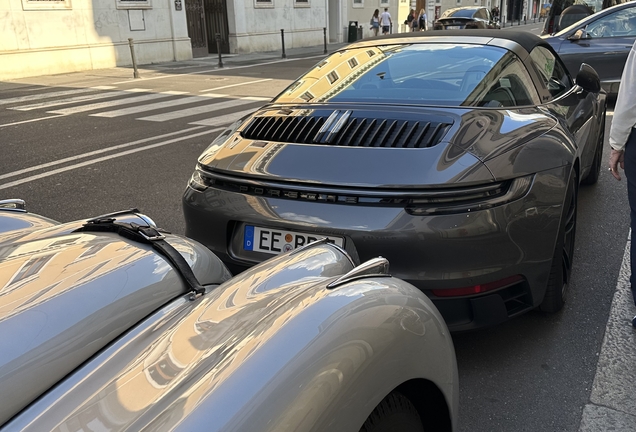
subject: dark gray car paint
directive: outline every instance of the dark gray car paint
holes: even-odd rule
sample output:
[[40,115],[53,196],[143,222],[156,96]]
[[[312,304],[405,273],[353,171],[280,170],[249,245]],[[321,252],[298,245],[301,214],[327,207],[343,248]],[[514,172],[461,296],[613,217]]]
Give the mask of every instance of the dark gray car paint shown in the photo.
[[575,32],[598,20],[623,9],[636,7],[636,5],[629,2],[607,9],[583,19],[574,25],[554,35],[544,37],[546,42],[550,43],[563,61],[571,75],[575,76],[584,61],[595,69],[599,75],[604,90],[611,94],[617,94],[621,76],[629,52],[636,40],[636,36],[624,36],[597,38],[584,38],[576,40],[569,39]]
[[[530,175],[534,176],[531,188],[522,199],[489,210],[451,215],[413,216],[404,209],[279,199],[275,197],[253,196],[211,188],[200,192],[188,187],[183,200],[187,234],[212,248],[225,262],[245,267],[268,258],[268,254],[243,250],[243,227],[251,225],[344,237],[346,251],[363,261],[379,254],[393,262],[392,273],[425,291],[443,313],[446,305],[467,312],[461,319],[446,321],[452,330],[463,330],[503,321],[509,317],[504,305],[490,295],[473,298],[437,298],[430,290],[466,287],[495,281],[514,275],[522,275],[527,285],[526,310],[538,306],[543,299],[552,261],[566,187],[573,168],[583,179],[591,168],[605,104],[604,95],[589,92],[571,83],[571,89],[555,99],[530,65],[529,53],[512,41],[485,37],[440,36],[426,37],[424,41],[490,44],[514,51],[524,63],[534,82],[541,101],[537,106],[499,109],[390,105],[320,104],[320,108],[364,110],[381,118],[398,113],[447,115],[455,123],[438,145],[426,149],[355,148],[279,143],[261,143],[259,152],[249,149],[251,143],[240,137],[241,124],[224,146],[219,142],[200,157],[201,171],[224,175],[245,181],[285,183],[288,187],[327,193],[334,189],[408,191],[486,183]],[[481,324],[472,324],[471,304],[484,301],[494,303],[492,316],[479,317]],[[422,39],[405,37],[397,39],[362,41],[354,47],[376,46],[380,43],[421,43]],[[226,232],[212,232],[205,228],[210,225],[226,227]],[[317,104],[293,105],[311,112]],[[267,165],[254,162],[267,151]],[[271,105],[254,115],[283,106]]]

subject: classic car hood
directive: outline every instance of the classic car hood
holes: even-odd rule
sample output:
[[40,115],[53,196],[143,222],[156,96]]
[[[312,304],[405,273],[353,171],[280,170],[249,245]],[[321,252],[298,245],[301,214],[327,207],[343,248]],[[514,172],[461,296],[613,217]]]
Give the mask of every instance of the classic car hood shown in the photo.
[[[344,402],[338,395],[360,375],[373,374],[372,360],[384,353],[391,356],[388,344],[397,336],[392,329],[406,330],[415,347],[410,350],[417,359],[416,351],[432,344],[438,348],[417,365],[438,383],[452,383],[450,372],[456,365],[438,361],[434,357],[448,349],[452,354],[452,344],[440,316],[423,294],[391,278],[356,279],[350,284],[332,289],[324,288],[335,277],[352,269],[352,263],[338,248],[325,244],[280,255],[248,270],[193,302],[180,298],[146,320],[80,369],[13,421],[8,427],[27,432],[45,429],[63,430],[97,424],[108,430],[244,431],[249,430],[355,430],[342,424],[330,424],[329,407],[339,410]],[[401,368],[405,381],[412,378],[412,368]],[[404,293],[416,293],[418,300],[406,301]],[[353,409],[346,417],[353,418],[360,413]],[[213,421],[208,424],[201,416],[202,411]],[[372,390],[383,394],[379,385]]]
[[[112,233],[73,233],[82,223],[57,224],[33,215],[0,211],[0,267],[0,387],[4,396],[0,405],[0,425],[117,337],[158,308],[187,291],[180,278],[168,263],[149,246],[129,241]],[[168,235],[167,239],[188,261],[202,284],[220,284],[231,277],[226,269],[212,253],[198,243]]]
[[199,162],[205,169],[219,173],[273,180],[369,187],[403,188],[454,183],[479,183],[492,180],[492,175],[482,162],[493,156],[524,143],[544,133],[555,125],[554,119],[535,108],[507,110],[460,108],[424,108],[409,106],[388,109],[384,106],[339,104],[323,105],[312,104],[310,109],[300,106],[272,106],[262,109],[249,119],[222,144],[211,145],[200,157]]

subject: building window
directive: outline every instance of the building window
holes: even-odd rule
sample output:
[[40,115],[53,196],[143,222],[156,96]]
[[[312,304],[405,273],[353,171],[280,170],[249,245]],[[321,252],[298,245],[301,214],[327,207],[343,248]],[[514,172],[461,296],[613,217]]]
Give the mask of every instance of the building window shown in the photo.
[[363,8],[364,6],[364,0],[353,0],[353,8]]
[[356,58],[353,58],[349,60],[348,63],[351,69],[353,69],[358,66],[358,62]]
[[307,102],[308,102],[314,98],[314,97],[315,96],[308,91],[307,91],[301,95],[300,98]]
[[116,0],[116,9],[134,9],[136,10],[141,9],[152,9],[151,0]]
[[388,6],[389,4],[389,0],[380,0],[380,5],[384,7]]
[[339,78],[338,74],[334,71],[332,71],[327,75],[328,81],[329,79],[330,84],[334,84]]
[[435,0],[436,4],[441,4],[441,0],[436,0],[436,2]]
[[257,8],[274,8],[274,5],[273,0],[254,0],[254,7]]
[[41,256],[30,259],[25,263],[15,275],[9,283],[8,286],[13,285],[28,279],[37,277],[38,274],[44,267],[52,258],[54,254],[49,255]]
[[66,9],[72,9],[71,0],[22,0],[22,7],[24,11],[31,10],[43,10]]
[[310,3],[309,0],[294,0],[294,7],[310,7]]
[[457,2],[457,5],[461,5],[461,0],[457,0],[456,4]]
[[367,50],[366,52],[369,57],[373,57],[375,54],[376,53],[372,50]]

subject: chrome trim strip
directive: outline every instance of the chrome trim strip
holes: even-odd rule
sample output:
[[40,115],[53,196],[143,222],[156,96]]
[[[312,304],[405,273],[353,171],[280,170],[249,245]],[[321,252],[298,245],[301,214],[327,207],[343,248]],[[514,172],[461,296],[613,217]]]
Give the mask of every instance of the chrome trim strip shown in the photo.
[[352,114],[352,110],[346,110],[342,115],[327,135],[325,139],[325,143],[330,143],[346,123],[349,119],[350,115]]
[[20,199],[8,199],[4,200],[0,200],[0,210],[5,211],[26,212],[26,205],[24,200]]
[[327,285],[327,289],[332,289],[352,281],[364,278],[377,277],[390,277],[389,270],[389,263],[387,259],[382,257],[377,257],[363,263],[335,280]]

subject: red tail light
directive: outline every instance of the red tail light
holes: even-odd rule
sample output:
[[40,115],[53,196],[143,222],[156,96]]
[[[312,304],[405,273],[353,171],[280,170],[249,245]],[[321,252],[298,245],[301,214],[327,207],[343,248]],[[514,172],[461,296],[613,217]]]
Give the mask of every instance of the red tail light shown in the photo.
[[451,297],[473,295],[483,293],[518,283],[522,281],[523,277],[520,275],[515,275],[500,280],[483,284],[467,287],[448,289],[440,289],[432,290],[433,294],[438,297]]

